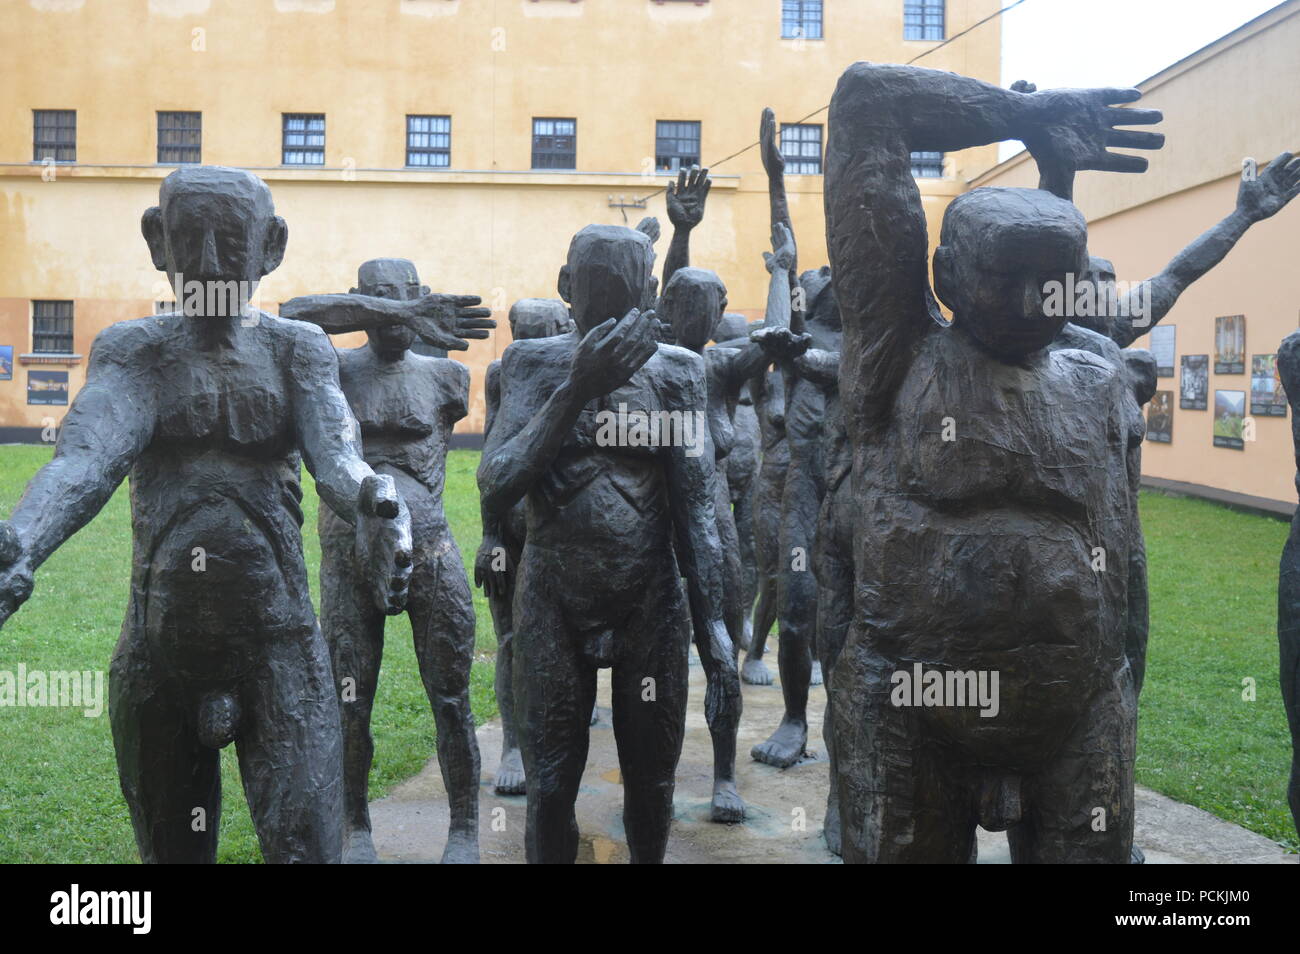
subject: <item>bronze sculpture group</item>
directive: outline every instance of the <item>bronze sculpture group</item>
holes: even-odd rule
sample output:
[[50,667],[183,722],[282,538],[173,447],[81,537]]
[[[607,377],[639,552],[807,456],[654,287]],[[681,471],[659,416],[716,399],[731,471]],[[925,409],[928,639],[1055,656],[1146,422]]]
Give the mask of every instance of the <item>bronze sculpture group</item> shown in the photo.
[[[693,644],[707,675],[705,713],[714,748],[713,821],[738,824],[747,813],[734,776],[742,684],[770,685],[763,647],[775,623],[784,718],[751,757],[782,770],[806,755],[808,687],[826,678],[827,846],[850,862],[970,862],[976,826],[1007,833],[1014,861],[1133,861],[1134,754],[1148,625],[1145,549],[1136,506],[1145,405],[1156,387],[1151,356],[1125,348],[1169,312],[1180,292],[1223,258],[1251,223],[1275,213],[1300,191],[1300,162],[1285,154],[1243,187],[1237,210],[1135,291],[1121,312],[1064,315],[1049,306],[1046,283],[1068,277],[1113,292],[1114,267],[1089,253],[1085,221],[1071,200],[1076,171],[1143,172],[1147,161],[1113,149],[1160,149],[1157,110],[1127,108],[1137,91],[1005,89],[937,70],[859,63],[846,70],[831,101],[825,196],[828,265],[799,273],[772,111],[759,126],[771,208],[768,303],[761,323],[729,315],[722,278],[689,262],[689,236],[705,217],[708,170],[686,170],[666,190],[673,233],[660,282],[653,276],[658,224],[587,226],[572,237],[555,299],[522,299],[509,311],[513,342],[487,371],[485,443],[478,474],[484,539],[473,564],[498,636],[496,691],[505,737],[495,791],[527,796],[526,852],[529,862],[574,862],[578,848],[576,813],[600,668],[612,669],[612,709],[632,862],[663,861],[686,722],[688,658]],[[233,741],[262,851],[271,862],[376,862],[366,792],[373,751],[370,728],[387,615],[409,613],[451,812],[443,862],[477,863],[480,763],[468,693],[475,625],[470,586],[441,502],[451,428],[469,409],[466,366],[411,347],[460,350],[495,326],[476,296],[431,294],[407,259],[365,261],[352,292],[294,298],[273,317],[248,303],[259,280],[279,265],[288,236],[264,182],[242,170],[192,166],[168,175],[141,225],[155,265],[175,283],[238,286],[233,308],[196,308],[112,325],[97,337],[84,386],[66,416],[55,451],[0,529],[0,624],[31,594],[34,570],[130,477],[134,548],[130,601],[111,669],[110,712],[122,788],[145,862],[214,862],[221,801],[217,751]],[[976,188],[949,203],[933,262],[910,153],[965,149],[1012,138],[1027,144],[1043,176],[1038,189]],[[1294,742],[1300,743],[1300,567],[1295,526],[1283,556],[1278,610],[1283,692]],[[320,492],[321,618],[311,608],[302,541],[300,466],[306,464]],[[1291,401],[1300,400],[1300,332],[1278,351]],[[336,351],[326,334],[364,331],[366,346]],[[1300,821],[1300,755],[1289,788]]]

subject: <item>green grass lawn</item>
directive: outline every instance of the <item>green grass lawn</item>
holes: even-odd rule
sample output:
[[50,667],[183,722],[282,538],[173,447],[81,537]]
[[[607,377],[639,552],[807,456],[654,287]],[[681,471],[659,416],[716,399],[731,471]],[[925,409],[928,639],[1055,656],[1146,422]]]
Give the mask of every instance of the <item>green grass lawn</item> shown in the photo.
[[[63,708],[1,708],[0,713],[0,862],[138,862],[128,813],[119,788],[108,717],[86,718],[80,710]],[[0,631],[0,670],[15,671],[21,662],[30,670],[106,670],[121,627],[129,588],[131,538],[128,494],[125,483],[100,515],[56,552],[37,574],[34,596]],[[409,622],[404,615],[389,620],[379,691],[372,726],[376,747],[370,794],[377,797],[417,771],[435,750],[434,727],[412,649]],[[453,450],[447,463],[447,515],[469,571],[481,537],[475,473],[478,453]],[[240,784],[234,746],[222,751],[224,801],[219,858],[222,862],[257,862],[262,860]],[[496,715],[492,657],[496,644],[486,603],[475,590],[478,654],[472,670],[472,706],[479,722]],[[27,481],[52,454],[48,447],[0,446],[0,514],[9,514]],[[312,480],[304,480],[305,542],[313,597],[318,606],[319,545],[315,530],[317,501]]]
[[[1138,782],[1292,846],[1298,842],[1284,801],[1291,746],[1280,701],[1275,629],[1277,566],[1288,525],[1280,521],[1238,513],[1204,502],[1144,493],[1141,504],[1149,551],[1152,621],[1148,669],[1141,709]],[[86,719],[78,709],[0,709],[0,861],[131,862],[137,860],[130,824],[118,786],[107,716]],[[0,669],[106,670],[125,608],[129,576],[130,530],[126,491],[123,487],[101,514],[40,568],[33,598],[0,632]],[[416,668],[405,617],[391,619],[374,723],[376,754],[370,789],[376,797],[415,772],[434,751],[433,723]],[[480,535],[473,451],[450,454],[446,498],[449,519],[468,568]],[[232,747],[222,753],[225,794],[220,856],[221,861],[261,860],[242,793]],[[26,482],[51,453],[47,447],[0,447],[0,514],[8,514]],[[473,708],[479,721],[495,715],[491,655],[496,648],[486,605],[476,591],[479,654],[473,670]],[[315,591],[319,556],[315,527],[316,500],[310,479],[304,483],[309,574]],[[1245,678],[1255,680],[1255,701],[1242,700]]]

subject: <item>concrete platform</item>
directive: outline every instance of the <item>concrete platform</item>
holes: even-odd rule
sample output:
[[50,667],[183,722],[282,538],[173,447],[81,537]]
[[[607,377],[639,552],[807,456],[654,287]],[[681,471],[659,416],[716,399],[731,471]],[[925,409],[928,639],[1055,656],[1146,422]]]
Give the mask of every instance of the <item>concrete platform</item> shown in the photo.
[[[825,849],[821,836],[828,780],[820,724],[825,702],[824,689],[814,688],[810,700],[810,758],[784,771],[755,762],[748,756],[752,746],[764,740],[778,724],[782,711],[780,687],[744,686],[744,712],[739,736],[738,789],[750,808],[744,825],[718,825],[709,821],[712,751],[703,709],[704,674],[692,655],[687,732],[677,778],[674,821],[666,858],[667,863],[840,863]],[[1137,840],[1152,863],[1297,863],[1279,844],[1197,809],[1139,787],[1137,794]],[[375,845],[382,861],[431,864],[440,858],[447,828],[447,803],[436,759],[431,759],[419,774],[371,805]],[[592,727],[589,759],[577,805],[581,841],[578,862],[615,864],[629,861],[621,824],[622,788],[610,718],[608,671],[602,671],[598,692],[599,723]],[[501,726],[495,720],[477,730],[483,768],[480,794],[481,850],[483,863],[523,863],[524,796],[498,797],[491,788],[501,751]],[[1005,835],[979,831],[979,862],[1010,863]],[[769,662],[775,671],[775,648]]]

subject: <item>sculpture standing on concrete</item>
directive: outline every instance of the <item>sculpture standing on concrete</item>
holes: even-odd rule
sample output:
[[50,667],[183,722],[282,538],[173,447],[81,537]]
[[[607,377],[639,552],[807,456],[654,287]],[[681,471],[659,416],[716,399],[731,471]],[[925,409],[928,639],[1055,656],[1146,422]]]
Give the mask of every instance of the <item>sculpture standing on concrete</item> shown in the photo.
[[992,831],[1019,825],[1013,860],[1129,862],[1132,835],[1136,695],[1124,644],[1130,532],[1122,370],[1086,351],[1048,349],[1066,321],[1044,313],[1044,279],[1087,270],[1086,225],[1072,204],[1040,190],[983,188],[961,195],[948,207],[934,260],[935,290],[954,315],[944,323],[927,282],[927,225],[908,159],[913,150],[951,151],[1010,138],[1047,143],[1073,167],[1142,172],[1146,160],[1107,152],[1108,147],[1156,148],[1159,135],[1115,128],[1159,121],[1158,112],[1110,107],[1139,98],[1134,90],[1065,90],[1025,94],[936,70],[857,63],[842,76],[831,103],[826,199],[828,243],[844,327],[841,373],[846,424],[853,448],[855,608],[849,635],[831,679],[845,861],[969,862],[977,823]]
[[[1287,793],[1293,822],[1300,834],[1300,510],[1296,511],[1281,558],[1279,583],[1278,624],[1281,690],[1292,741],[1293,755]],[[1293,439],[1296,450],[1297,470],[1296,487],[1300,492],[1300,330],[1290,334],[1279,346],[1278,367],[1291,407]]]
[[[649,237],[629,228],[593,225],[574,236],[559,285],[578,330],[571,334],[512,343],[502,356],[500,409],[485,446],[478,479],[486,510],[502,513],[522,498],[527,512],[526,539],[518,569],[514,607],[515,704],[528,788],[526,851],[529,862],[574,862],[579,844],[574,803],[586,761],[597,668],[612,666],[613,719],[624,789],[624,825],[633,862],[662,862],[671,819],[674,775],[684,733],[690,627],[708,635],[699,646],[707,669],[735,664],[722,614],[722,560],[714,516],[714,456],[706,421],[708,395],[703,360],[684,349],[655,343],[651,315],[640,310],[652,260]],[[705,704],[711,713],[739,701],[718,699],[712,684]],[[693,439],[681,440],[689,420]],[[650,414],[659,425],[652,441]]]
[[772,685],[773,678],[763,659],[767,637],[777,618],[777,598],[780,569],[779,537],[781,517],[781,503],[790,459],[785,431],[785,385],[781,369],[773,368],[755,376],[749,383],[751,398],[759,420],[761,439],[761,456],[759,470],[754,483],[753,517],[755,557],[757,568],[757,600],[753,608],[751,636],[741,670],[742,682],[754,685]]
[[[475,584],[482,588],[488,601],[497,639],[494,686],[502,727],[502,753],[494,784],[497,794],[524,794],[526,781],[515,722],[513,683],[513,603],[516,575],[526,535],[526,517],[522,499],[501,515],[482,509],[482,541],[475,560]],[[511,306],[508,319],[513,340],[527,340],[562,335],[574,330],[564,301],[549,299],[523,299]],[[490,362],[485,379],[486,414],[484,428],[485,441],[500,411],[501,378],[501,359]]]
[[[144,862],[214,862],[221,809],[219,748],[236,742],[245,793],[265,858],[270,862],[339,862],[343,827],[343,785],[338,703],[325,644],[310,599],[300,529],[299,452],[315,478],[322,499],[352,527],[365,594],[379,612],[397,613],[405,604],[412,559],[409,514],[391,475],[377,475],[364,460],[328,338],[316,327],[258,312],[247,305],[257,284],[282,259],[288,234],[264,182],[246,171],[214,167],[188,167],[169,174],[141,224],[156,267],[166,272],[186,312],[115,323],[97,335],[83,387],[65,418],[53,460],[33,478],[4,532],[8,544],[0,584],[0,622],[30,595],[34,570],[62,543],[93,517],[130,473],[134,558],[129,607],[110,671],[110,715],[122,786]],[[434,317],[441,338],[455,343],[456,314]]]
[[[443,510],[446,457],[453,427],[468,411],[469,371],[463,364],[446,358],[419,355],[410,350],[418,335],[409,325],[396,322],[369,328],[353,314],[373,306],[373,298],[397,302],[431,301],[410,260],[386,258],[367,261],[358,268],[358,285],[349,294],[306,296],[284,303],[282,316],[310,321],[331,334],[367,330],[368,345],[338,351],[339,381],[359,426],[366,463],[395,482],[411,513],[414,556],[407,607],[418,665],[436,723],[438,760],[449,801],[450,827],[442,863],[478,863],[478,780],[480,763],[469,696],[470,670],[474,652],[475,618],[467,577]],[[340,705],[343,741],[345,821],[344,862],[376,863],[368,806],[368,780],[374,753],[370,724],[384,644],[385,618],[367,597],[364,575],[352,552],[350,527],[326,501],[317,515],[321,545],[321,623],[330,651]],[[473,296],[441,296],[448,311],[467,321],[486,319],[491,313]]]

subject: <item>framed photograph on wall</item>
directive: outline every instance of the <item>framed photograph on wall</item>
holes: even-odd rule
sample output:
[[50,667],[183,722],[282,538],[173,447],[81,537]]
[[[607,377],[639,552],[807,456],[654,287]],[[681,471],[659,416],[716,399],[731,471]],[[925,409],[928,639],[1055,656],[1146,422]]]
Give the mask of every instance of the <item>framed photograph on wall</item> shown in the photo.
[[1191,410],[1207,410],[1209,361],[1209,355],[1184,355],[1181,359],[1180,393],[1179,408]]
[[27,381],[27,404],[32,405],[67,405],[69,393],[68,371],[29,371]]
[[1215,344],[1216,348],[1214,372],[1218,374],[1245,374],[1245,315],[1220,317],[1215,318]]
[[1148,406],[1146,440],[1162,443],[1172,443],[1173,390],[1157,390]]
[[1176,327],[1171,325],[1161,325],[1151,329],[1149,349],[1156,360],[1156,371],[1157,377],[1171,377],[1175,374]]
[[9,345],[0,346],[0,380],[12,380],[13,376],[13,346]]
[[1245,405],[1245,392],[1240,390],[1216,390],[1213,426],[1213,446],[1240,450],[1244,450],[1243,429]]
[[1285,417],[1287,412],[1287,399],[1278,369],[1277,354],[1252,355],[1252,364],[1250,402],[1250,414],[1260,416],[1276,416]]

